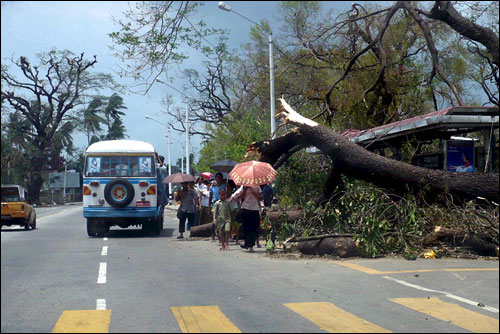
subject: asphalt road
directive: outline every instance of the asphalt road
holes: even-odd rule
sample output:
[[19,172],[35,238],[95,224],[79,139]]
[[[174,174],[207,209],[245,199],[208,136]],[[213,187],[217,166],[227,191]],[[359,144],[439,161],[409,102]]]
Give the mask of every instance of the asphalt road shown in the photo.
[[345,260],[269,258],[262,248],[248,254],[230,243],[231,251],[219,251],[219,246],[207,240],[176,240],[178,230],[174,212],[167,211],[165,228],[158,237],[144,235],[139,228],[123,229],[114,227],[106,238],[88,238],[81,205],[38,209],[37,229],[28,231],[16,226],[1,228],[1,332],[108,332],[346,332],[482,332],[499,332],[499,261],[443,259],[409,261],[394,258]]

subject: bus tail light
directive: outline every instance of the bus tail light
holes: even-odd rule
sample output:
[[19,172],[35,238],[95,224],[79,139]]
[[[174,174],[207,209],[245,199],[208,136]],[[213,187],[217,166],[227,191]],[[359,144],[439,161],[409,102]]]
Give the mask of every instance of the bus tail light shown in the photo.
[[94,186],[99,186],[99,182],[97,181],[93,181],[89,183],[91,184],[89,185]]
[[85,186],[83,188],[83,195],[91,195],[91,191],[89,187]]
[[146,187],[150,184],[148,182],[142,181],[140,183],[139,181],[139,186],[142,187]]
[[156,193],[156,187],[157,186],[153,185],[152,186],[148,188],[147,193],[149,195],[155,195]]

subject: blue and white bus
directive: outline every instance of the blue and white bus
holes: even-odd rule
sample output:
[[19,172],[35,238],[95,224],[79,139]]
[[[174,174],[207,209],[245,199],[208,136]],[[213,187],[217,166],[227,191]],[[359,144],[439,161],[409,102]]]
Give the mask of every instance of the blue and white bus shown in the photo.
[[110,140],[95,143],[89,146],[85,154],[85,161],[83,183],[83,214],[87,221],[87,231],[89,236],[102,235],[108,232],[111,226],[118,226],[124,228],[131,226],[142,226],[143,230],[158,235],[163,227],[163,212],[157,197],[158,191],[157,177],[158,169],[158,155],[151,144],[145,142],[132,140]]

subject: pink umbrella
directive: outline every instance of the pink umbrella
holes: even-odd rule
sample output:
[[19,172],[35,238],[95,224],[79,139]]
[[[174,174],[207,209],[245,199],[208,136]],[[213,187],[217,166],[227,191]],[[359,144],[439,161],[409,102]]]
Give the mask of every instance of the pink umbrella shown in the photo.
[[228,175],[232,178],[236,185],[241,185],[253,187],[265,184],[268,184],[272,182],[277,174],[276,170],[268,163],[256,161],[251,161],[237,164]]
[[213,174],[209,172],[204,172],[200,174],[201,176],[207,180],[209,180],[212,176]]

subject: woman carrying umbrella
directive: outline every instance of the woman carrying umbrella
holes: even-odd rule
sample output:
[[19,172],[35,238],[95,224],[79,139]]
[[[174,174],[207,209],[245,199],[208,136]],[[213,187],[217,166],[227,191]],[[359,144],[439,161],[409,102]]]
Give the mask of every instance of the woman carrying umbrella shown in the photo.
[[260,221],[260,216],[259,212],[260,208],[260,201],[264,200],[260,187],[241,186],[233,195],[230,200],[233,200],[239,198],[242,202],[240,210],[240,214],[245,241],[244,245],[241,245],[242,248],[247,248],[250,253],[254,251],[253,247],[255,244],[258,232]]
[[236,185],[242,185],[233,195],[230,199],[240,198],[241,202],[240,216],[242,223],[242,229],[245,236],[245,244],[240,247],[247,248],[249,252],[254,252],[253,247],[257,238],[260,221],[260,203],[263,199],[263,195],[259,185],[272,182],[277,173],[270,164],[256,161],[248,161],[250,162],[241,163],[234,167],[230,174]]

